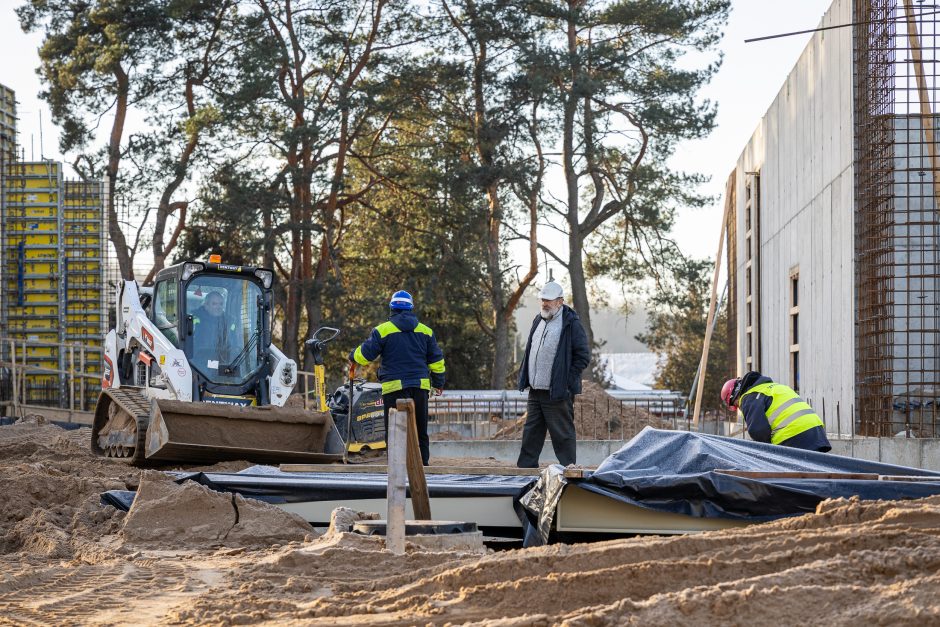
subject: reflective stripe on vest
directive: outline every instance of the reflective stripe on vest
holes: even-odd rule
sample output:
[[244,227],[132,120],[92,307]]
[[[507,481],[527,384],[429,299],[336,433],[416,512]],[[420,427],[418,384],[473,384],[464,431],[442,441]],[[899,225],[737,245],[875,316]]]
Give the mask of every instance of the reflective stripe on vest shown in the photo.
[[[386,394],[397,391],[402,390],[403,388],[402,380],[399,379],[390,381],[382,382],[382,393]],[[420,381],[420,389],[427,390],[431,390],[430,379],[422,378]]]
[[801,399],[797,393],[788,386],[777,383],[764,383],[753,387],[742,395],[741,399],[750,394],[764,394],[772,399],[771,405],[766,411],[766,416],[771,428],[771,444],[778,444],[812,428],[825,425],[808,403]]

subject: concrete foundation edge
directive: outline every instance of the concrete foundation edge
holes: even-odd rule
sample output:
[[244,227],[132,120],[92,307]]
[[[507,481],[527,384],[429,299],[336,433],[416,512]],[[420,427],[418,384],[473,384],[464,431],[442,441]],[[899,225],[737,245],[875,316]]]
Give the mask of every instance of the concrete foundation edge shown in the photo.
[[[855,438],[851,439],[832,439],[833,454],[896,465],[940,471],[940,439],[892,438]],[[516,462],[520,448],[520,441],[431,441],[431,457],[456,457],[490,458],[506,462]],[[586,466],[596,466],[623,446],[625,442],[618,440],[582,440],[577,443],[577,463]],[[558,463],[548,437],[539,458],[541,462]]]

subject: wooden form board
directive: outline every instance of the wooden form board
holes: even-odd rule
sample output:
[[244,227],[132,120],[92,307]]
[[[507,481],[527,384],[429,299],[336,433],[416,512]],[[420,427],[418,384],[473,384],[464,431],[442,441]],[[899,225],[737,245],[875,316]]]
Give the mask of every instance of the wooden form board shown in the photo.
[[[484,467],[462,466],[429,466],[424,468],[424,472],[431,475],[440,474],[447,474],[489,476],[539,476],[539,469],[529,468]],[[279,468],[283,472],[328,473],[360,473],[387,474],[387,466],[383,464],[281,464]]]
[[922,482],[935,482],[940,483],[940,476],[883,475],[875,473],[841,473],[757,471],[717,470],[718,473],[745,478],[764,479],[813,479],[846,480],[893,481]]

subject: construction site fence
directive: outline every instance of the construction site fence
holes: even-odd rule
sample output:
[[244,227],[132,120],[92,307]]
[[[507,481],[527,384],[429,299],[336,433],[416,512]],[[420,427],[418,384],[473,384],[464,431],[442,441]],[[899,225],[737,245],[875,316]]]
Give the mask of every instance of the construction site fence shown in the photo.
[[[101,385],[102,348],[71,343],[54,343],[31,340],[0,338],[0,411],[0,415],[21,416],[33,410],[47,415],[51,418],[69,420],[72,416],[93,411]],[[52,349],[64,355],[66,368],[62,369],[36,366],[30,363],[30,349]]]

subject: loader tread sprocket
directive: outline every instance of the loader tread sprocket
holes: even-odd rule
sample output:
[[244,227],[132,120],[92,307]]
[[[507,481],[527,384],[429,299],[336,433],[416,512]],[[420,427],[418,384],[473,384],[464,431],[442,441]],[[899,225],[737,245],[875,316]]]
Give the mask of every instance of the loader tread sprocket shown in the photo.
[[[151,418],[150,399],[143,394],[139,388],[128,387],[103,390],[99,396],[92,433],[92,450],[96,455],[137,466],[145,465],[145,448],[147,431]],[[124,412],[137,426],[132,435],[133,447],[129,446],[126,441],[118,442],[108,445],[107,436],[98,435],[116,412]],[[111,438],[117,441],[121,438]]]

